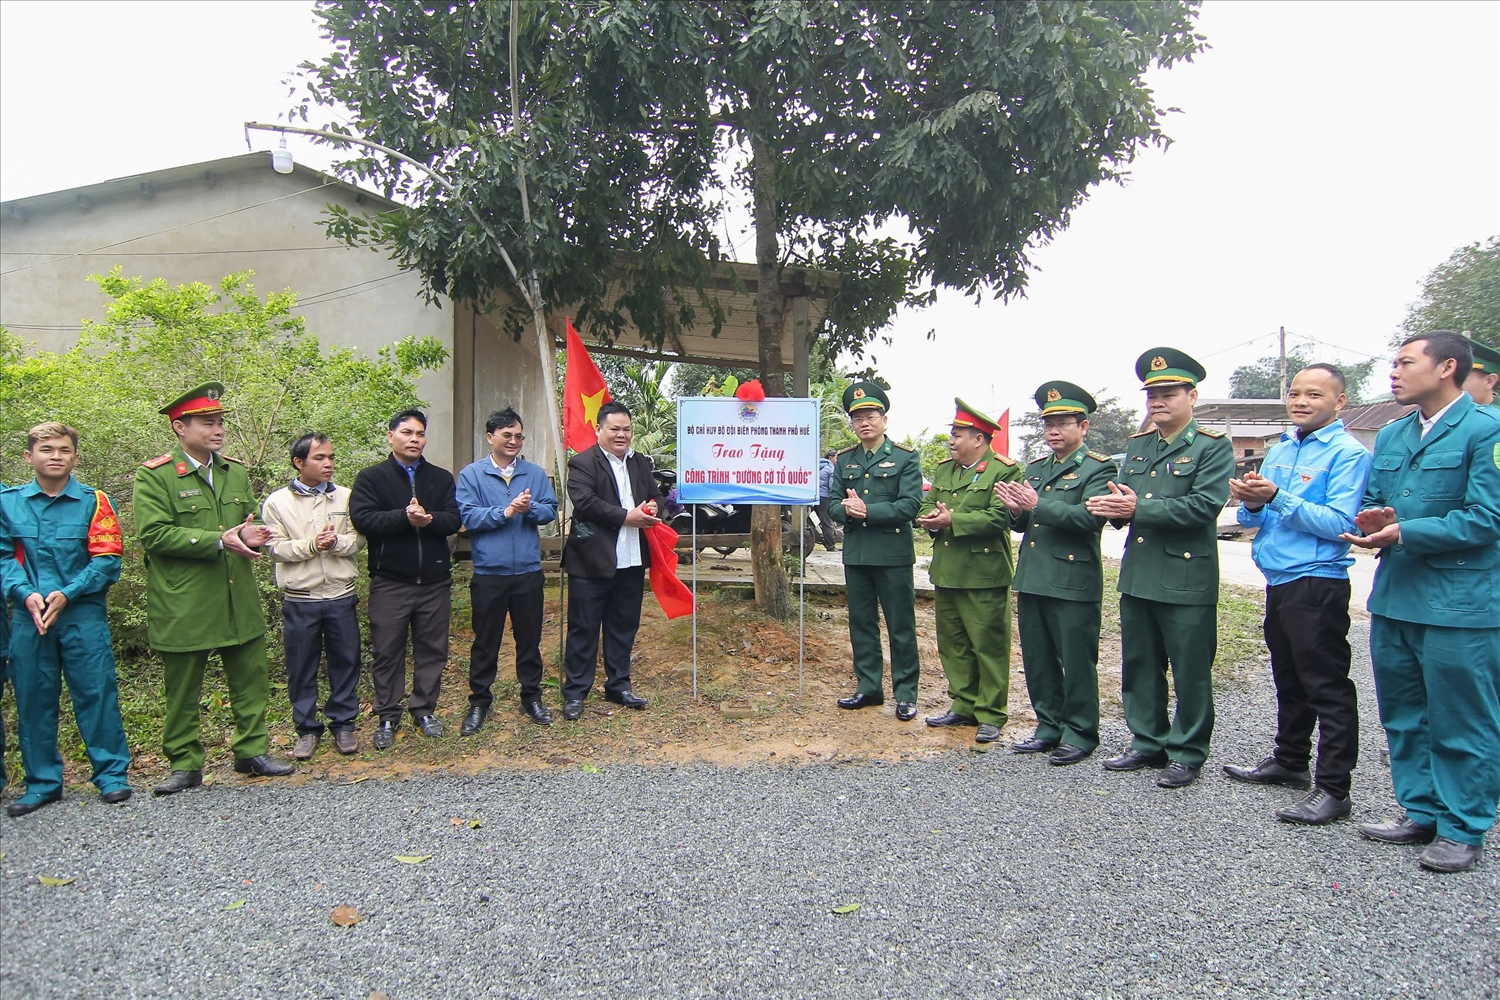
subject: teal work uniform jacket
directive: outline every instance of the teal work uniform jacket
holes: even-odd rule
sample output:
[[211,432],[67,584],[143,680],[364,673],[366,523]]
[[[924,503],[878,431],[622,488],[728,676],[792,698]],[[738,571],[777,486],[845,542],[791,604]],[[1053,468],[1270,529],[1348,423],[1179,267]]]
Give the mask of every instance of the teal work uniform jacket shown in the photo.
[[994,497],[994,484],[1000,480],[1014,481],[1020,478],[1021,470],[1017,462],[987,449],[984,456],[967,471],[951,459],[937,466],[930,489],[920,508],[921,516],[934,512],[939,501],[947,505],[952,514],[952,525],[933,534],[933,554],[928,574],[935,588],[980,589],[1007,587],[1012,583],[1014,562],[1009,536],[1010,515],[1003,503]]
[[1051,455],[1028,464],[1023,478],[1038,495],[1038,506],[1017,516],[1012,529],[1024,533],[1013,590],[1020,593],[1077,601],[1101,602],[1103,582],[1100,536],[1107,519],[1091,514],[1084,505],[1085,499],[1108,494],[1108,483],[1117,478],[1117,469],[1109,457],[1080,447],[1073,454],[1059,462]]
[[[887,439],[878,444],[869,456],[862,443],[836,456],[835,494],[830,504],[830,515],[835,521],[846,524],[843,551],[844,565],[898,566],[915,564],[913,522],[921,506],[922,474],[918,454],[893,444]],[[866,503],[867,515],[863,518],[848,517],[843,504],[851,490]]]
[[[71,478],[56,498],[46,495],[35,481],[0,492],[0,574],[5,596],[30,621],[23,604],[30,595],[60,592],[68,600],[58,622],[85,620],[105,621],[107,589],[119,580],[122,558],[117,554],[89,554],[90,527],[99,508],[99,493]],[[117,536],[120,530],[110,511],[110,533]]]
[[1117,481],[1137,493],[1137,501],[1119,577],[1119,593],[1168,604],[1213,605],[1218,603],[1219,581],[1217,522],[1230,493],[1228,483],[1235,469],[1232,444],[1220,431],[1201,427],[1194,419],[1169,443],[1155,429],[1130,438],[1123,470]]
[[259,511],[244,465],[218,455],[212,456],[213,486],[208,483],[202,468],[195,468],[179,447],[137,469],[133,503],[136,532],[146,554],[149,645],[162,652],[189,652],[237,646],[266,633],[266,619],[251,560],[220,549],[220,534]]
[[1401,541],[1378,552],[1379,566],[1367,607],[1372,614],[1421,624],[1468,628],[1500,628],[1500,414],[1462,393],[1423,439],[1418,410],[1388,425],[1378,433],[1363,509],[1393,507],[1400,523]]

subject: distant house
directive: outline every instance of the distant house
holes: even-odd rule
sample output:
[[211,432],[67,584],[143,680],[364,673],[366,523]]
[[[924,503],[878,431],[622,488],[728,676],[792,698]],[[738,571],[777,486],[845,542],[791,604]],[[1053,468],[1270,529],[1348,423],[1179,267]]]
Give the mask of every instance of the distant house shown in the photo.
[[[393,209],[396,203],[300,164],[289,174],[276,174],[264,152],[178,167],[0,203],[0,322],[42,350],[64,351],[76,342],[83,316],[102,322],[107,300],[86,277],[122,264],[126,275],[214,284],[227,273],[253,268],[258,293],[289,288],[300,294],[297,310],[322,343],[347,345],[369,353],[409,335],[435,337],[451,351],[448,365],[421,378],[417,391],[428,402],[430,458],[455,470],[485,451],[483,423],[489,411],[513,405],[538,432],[527,456],[551,468],[545,383],[534,333],[528,328],[517,341],[501,334],[486,311],[442,298],[425,303],[418,274],[400,269],[384,252],[351,248],[328,238],[320,224],[329,203],[368,215]],[[644,345],[631,329],[605,352],[627,356],[735,366],[755,365],[758,357],[754,304],[759,272],[754,265],[730,263],[722,267],[716,293],[729,318],[717,338],[699,328],[675,331],[664,352]],[[805,382],[807,351],[821,324],[836,276],[788,269],[781,288],[788,297],[782,354],[795,379]],[[564,316],[546,317],[554,346],[561,341]]]
[[1341,415],[1347,430],[1369,450],[1373,453],[1376,434],[1386,425],[1405,416],[1415,408],[1415,404],[1402,404],[1389,399],[1373,403],[1348,408]]

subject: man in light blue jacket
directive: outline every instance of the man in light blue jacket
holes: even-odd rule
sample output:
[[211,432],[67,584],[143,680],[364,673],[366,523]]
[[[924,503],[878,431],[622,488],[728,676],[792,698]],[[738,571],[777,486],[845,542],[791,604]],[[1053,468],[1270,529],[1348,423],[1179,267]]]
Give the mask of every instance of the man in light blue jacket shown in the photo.
[[1295,428],[1267,453],[1260,472],[1230,481],[1230,495],[1239,500],[1238,523],[1258,529],[1252,543],[1252,556],[1267,580],[1264,631],[1278,697],[1278,727],[1274,752],[1252,768],[1227,764],[1224,770],[1233,780],[1308,789],[1312,731],[1316,722],[1319,732],[1316,786],[1298,802],[1276,811],[1278,820],[1319,826],[1350,815],[1350,776],[1358,757],[1357,693],[1350,676],[1349,543],[1340,537],[1352,530],[1364,496],[1371,457],[1337,417],[1347,400],[1343,372],[1331,365],[1315,363],[1296,375],[1287,395],[1288,415]]
[[461,725],[461,735],[473,735],[482,727],[492,704],[491,688],[498,672],[498,657],[507,613],[512,621],[521,708],[535,723],[550,725],[553,717],[540,698],[544,668],[539,646],[542,628],[544,579],[540,561],[539,526],[556,520],[558,500],[543,468],[519,457],[526,437],[520,417],[511,408],[491,414],[485,426],[492,453],[462,469],[455,492],[462,522],[471,539],[474,574],[471,585],[474,638],[470,662],[470,707]]

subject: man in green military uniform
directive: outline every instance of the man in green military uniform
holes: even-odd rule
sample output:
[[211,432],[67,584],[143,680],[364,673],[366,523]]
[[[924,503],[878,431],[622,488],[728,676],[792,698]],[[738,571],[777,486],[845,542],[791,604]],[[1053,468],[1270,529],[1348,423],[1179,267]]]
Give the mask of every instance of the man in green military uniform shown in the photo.
[[1500,408],[1500,403],[1496,397],[1497,382],[1500,382],[1500,352],[1470,337],[1470,346],[1472,353],[1472,367],[1463,384],[1464,388],[1478,405]]
[[173,768],[170,777],[152,790],[166,796],[201,784],[205,750],[200,738],[200,701],[203,675],[210,653],[217,651],[224,668],[234,719],[234,770],[270,777],[292,773],[291,766],[268,755],[266,708],[269,695],[265,616],[252,567],[271,531],[253,522],[258,508],[244,465],[221,454],[225,433],[221,383],[205,383],[184,394],[162,409],[179,441],[176,449],[144,463],[135,476],[134,506],[137,534],[146,553],[148,640],[163,660],[166,697],[162,750]]
[[1102,600],[1102,565],[1099,536],[1107,519],[1086,509],[1085,500],[1107,495],[1118,470],[1108,456],[1088,450],[1085,444],[1089,415],[1098,407],[1092,395],[1069,381],[1043,383],[1034,396],[1042,414],[1045,441],[1052,453],[1027,465],[1022,482],[996,484],[995,493],[1012,514],[1012,530],[1024,532],[1015,582],[1024,671],[1038,727],[1031,737],[1014,745],[1016,753],[1048,753],[1051,764],[1071,765],[1090,757],[1099,742],[1099,702],[1097,672]]
[[1007,720],[1011,637],[1009,595],[1014,563],[1009,537],[1010,515],[994,493],[997,481],[1019,479],[1020,464],[991,450],[990,441],[999,426],[961,400],[955,399],[956,412],[950,431],[950,459],[939,464],[916,523],[933,536],[933,555],[928,572],[935,588],[935,611],[938,648],[952,703],[948,712],[925,719],[930,727],[977,725],[975,739],[979,744],[997,741]]
[[912,525],[921,505],[922,476],[918,454],[891,443],[885,436],[889,401],[884,389],[874,382],[858,382],[846,388],[841,400],[860,444],[837,455],[834,497],[830,505],[830,517],[845,525],[844,562],[852,653],[858,688],[854,695],[838,700],[839,708],[852,710],[883,704],[883,675],[878,610],[885,614],[890,651],[892,689],[899,721],[915,718],[920,668],[915,629],[914,551]]
[[[1180,350],[1163,347],[1146,351],[1135,368],[1145,387],[1153,429],[1131,437],[1119,483],[1109,483],[1109,493],[1086,501],[1086,509],[1130,530],[1119,578],[1122,655],[1122,703],[1134,739],[1129,750],[1105,762],[1106,769],[1124,771],[1150,767],[1167,767],[1158,784],[1169,789],[1195,782],[1209,749],[1214,720],[1211,668],[1216,654],[1219,577],[1216,525],[1228,496],[1234,461],[1232,445],[1222,432],[1199,426],[1193,416],[1197,382],[1207,374],[1200,364]],[[1169,724],[1167,673],[1170,665],[1178,709]]]

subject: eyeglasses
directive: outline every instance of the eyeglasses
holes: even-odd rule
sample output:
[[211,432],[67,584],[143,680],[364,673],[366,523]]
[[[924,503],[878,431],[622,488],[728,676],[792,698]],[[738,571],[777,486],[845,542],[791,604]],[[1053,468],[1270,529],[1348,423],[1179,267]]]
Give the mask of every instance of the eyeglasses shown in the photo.
[[874,421],[883,414],[876,412],[870,412],[866,412],[854,414],[850,416],[851,423],[866,423]]
[[526,438],[524,434],[497,434],[496,437],[503,441],[510,442],[524,442]]

